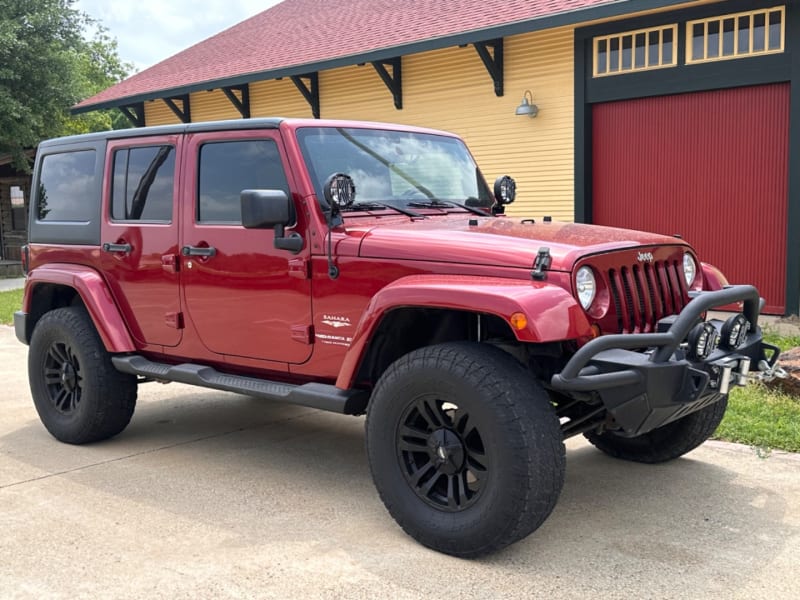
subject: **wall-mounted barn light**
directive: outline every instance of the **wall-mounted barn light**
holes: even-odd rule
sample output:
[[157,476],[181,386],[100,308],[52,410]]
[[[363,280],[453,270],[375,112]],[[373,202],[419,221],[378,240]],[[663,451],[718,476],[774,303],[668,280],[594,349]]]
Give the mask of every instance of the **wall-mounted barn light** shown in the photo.
[[533,103],[533,98],[530,90],[525,90],[521,104],[516,109],[515,115],[528,116],[532,118],[538,116],[539,109],[537,105]]

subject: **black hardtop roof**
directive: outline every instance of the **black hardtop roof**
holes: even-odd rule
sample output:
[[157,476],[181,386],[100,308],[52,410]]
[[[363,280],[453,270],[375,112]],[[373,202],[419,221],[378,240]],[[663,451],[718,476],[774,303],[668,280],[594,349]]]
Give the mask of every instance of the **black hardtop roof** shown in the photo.
[[114,139],[137,138],[151,136],[169,135],[199,132],[250,129],[277,129],[284,118],[253,118],[249,119],[225,120],[173,125],[166,125],[115,130],[70,136],[46,140],[40,143],[39,148],[44,149],[54,146],[77,144]]

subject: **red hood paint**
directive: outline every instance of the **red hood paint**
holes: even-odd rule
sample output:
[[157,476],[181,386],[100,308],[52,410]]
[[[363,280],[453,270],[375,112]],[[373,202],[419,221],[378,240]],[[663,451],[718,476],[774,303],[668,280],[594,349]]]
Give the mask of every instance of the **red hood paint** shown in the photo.
[[[523,222],[510,218],[483,218],[462,213],[432,216],[425,220],[413,220],[387,219],[386,223],[376,224],[374,219],[346,218],[345,227],[351,242],[360,239],[359,256],[369,258],[460,263],[526,268],[531,268],[540,247],[549,247],[552,260],[550,271],[571,271],[576,261],[589,255],[642,246],[689,246],[683,241],[673,237],[601,226],[560,222]],[[469,225],[470,220],[477,220],[478,225]]]

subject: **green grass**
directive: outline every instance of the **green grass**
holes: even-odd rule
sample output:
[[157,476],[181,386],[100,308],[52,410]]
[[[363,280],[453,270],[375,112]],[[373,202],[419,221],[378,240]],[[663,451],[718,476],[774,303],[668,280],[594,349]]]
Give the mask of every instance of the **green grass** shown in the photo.
[[9,325],[13,324],[13,313],[20,309],[22,302],[23,292],[22,288],[17,290],[13,290],[0,292],[0,324]]
[[759,384],[752,384],[744,388],[735,388],[731,393],[725,417],[714,435],[715,439],[737,442],[765,449],[777,449],[793,452],[800,452],[800,398],[781,393]]

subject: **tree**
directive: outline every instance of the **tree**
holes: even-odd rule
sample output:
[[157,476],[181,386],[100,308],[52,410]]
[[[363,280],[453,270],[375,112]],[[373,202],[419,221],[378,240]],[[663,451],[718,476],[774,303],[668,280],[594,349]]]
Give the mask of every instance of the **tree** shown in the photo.
[[[80,100],[104,89],[127,76],[132,67],[119,59],[115,40],[87,15],[73,8],[74,0],[0,0],[0,153],[11,153],[17,168],[29,168],[22,150],[34,147],[43,139],[67,134],[109,129],[115,125],[113,114],[107,111],[72,117],[69,112],[70,107]],[[93,37],[87,39],[84,32],[94,29]]]

